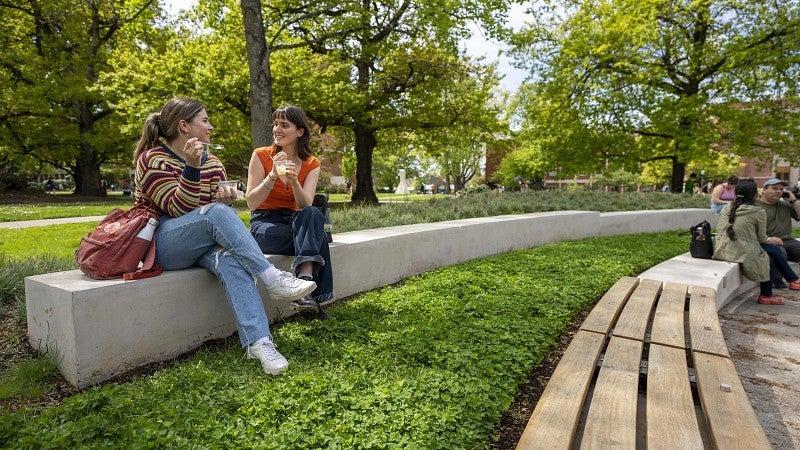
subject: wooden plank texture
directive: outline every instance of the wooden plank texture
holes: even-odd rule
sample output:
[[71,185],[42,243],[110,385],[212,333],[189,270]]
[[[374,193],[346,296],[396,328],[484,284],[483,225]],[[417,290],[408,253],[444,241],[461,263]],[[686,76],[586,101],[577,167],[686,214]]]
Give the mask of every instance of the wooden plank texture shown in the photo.
[[[703,449],[704,445],[698,423],[690,385],[686,354],[685,349],[659,345],[651,343],[648,354],[646,403],[647,443],[648,449]],[[686,290],[684,286],[683,294],[685,299]]]
[[663,290],[659,298],[653,320],[650,343],[665,345],[683,349],[686,345],[684,313],[688,288],[686,284],[671,282],[667,282],[664,286]]
[[654,305],[661,291],[661,281],[651,280],[642,280],[628,300],[613,329],[613,335],[641,341],[644,341],[651,312]]
[[605,334],[582,331],[577,331],[550,379],[517,445],[517,449],[567,449],[571,448],[588,390],[595,372],[598,359],[605,344]]
[[580,449],[600,449],[615,448],[632,449],[636,447],[637,402],[639,373],[643,342],[624,338],[612,337],[607,347],[593,393],[587,415],[586,424],[581,441]]
[[615,283],[598,302],[584,321],[581,326],[581,330],[591,331],[607,335],[610,331],[624,305],[639,282],[638,278],[632,277],[623,277]]
[[711,354],[693,352],[694,365],[698,391],[713,447],[719,449],[745,449],[749,450],[768,449],[772,447],[754,411],[732,362],[729,358]]
[[717,310],[715,289],[699,286],[693,286],[690,300],[689,315],[691,348],[695,351],[713,354],[730,358],[729,352],[721,330]]

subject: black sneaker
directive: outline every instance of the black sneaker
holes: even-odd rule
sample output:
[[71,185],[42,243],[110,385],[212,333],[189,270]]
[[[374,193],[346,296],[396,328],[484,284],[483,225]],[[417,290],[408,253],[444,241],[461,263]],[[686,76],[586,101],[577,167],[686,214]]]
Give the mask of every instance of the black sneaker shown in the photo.
[[295,310],[299,312],[309,312],[316,313],[320,311],[318,303],[310,297],[306,296],[298,300],[293,301],[291,306]]

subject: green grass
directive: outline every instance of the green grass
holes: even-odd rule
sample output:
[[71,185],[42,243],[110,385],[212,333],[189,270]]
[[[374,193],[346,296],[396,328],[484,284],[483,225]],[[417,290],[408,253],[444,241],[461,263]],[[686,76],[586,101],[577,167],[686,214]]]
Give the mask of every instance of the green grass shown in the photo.
[[[273,327],[281,351],[290,359],[290,373],[277,379],[264,376],[254,361],[244,361],[236,338],[227,339],[223,351],[205,350],[150,377],[90,389],[38,415],[30,408],[11,415],[0,411],[0,441],[15,447],[113,446],[122,442],[145,448],[160,446],[223,447],[370,447],[471,448],[484,446],[499,415],[509,407],[516,387],[554,344],[570,320],[596,300],[621,275],[631,275],[687,249],[688,237],[664,234],[565,242],[444,268],[377,291],[362,294],[331,309],[337,320],[326,322],[292,322]],[[695,207],[708,207],[704,198],[665,194],[619,194],[534,192],[471,194],[465,197],[425,196],[422,200],[370,208],[350,207],[333,209],[334,233],[370,228],[473,217],[569,209],[604,211]],[[25,323],[23,277],[73,268],[72,256],[80,238],[96,224],[86,223],[0,231],[0,304]],[[35,398],[51,390],[58,375],[47,357],[12,362],[3,354],[0,399]],[[0,213],[13,220],[29,219],[31,215],[102,215],[118,204],[104,204],[98,211],[85,208],[96,204],[12,211],[10,207],[0,206]],[[247,225],[250,214],[243,210],[239,215]]]
[[667,258],[686,251],[688,239],[671,232],[554,243],[432,271],[399,284],[363,294],[330,308],[337,320],[322,322],[295,321],[272,328],[280,351],[291,361],[289,371],[281,377],[265,376],[255,361],[244,360],[236,339],[229,339],[223,350],[203,351],[145,378],[89,389],[38,415],[26,410],[5,416],[0,423],[0,441],[10,447],[95,448],[121,445],[139,448],[175,447],[186,448],[483,448],[489,441],[494,425],[513,400],[516,388],[552,347],[574,317],[587,308],[621,276],[633,275]]

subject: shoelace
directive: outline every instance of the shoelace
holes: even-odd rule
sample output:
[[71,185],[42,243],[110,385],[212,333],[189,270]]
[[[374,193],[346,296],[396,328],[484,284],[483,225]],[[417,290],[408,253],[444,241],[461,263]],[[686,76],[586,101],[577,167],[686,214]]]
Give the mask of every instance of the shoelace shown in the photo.
[[281,275],[280,273],[279,278],[281,284],[289,285],[290,286],[294,286],[298,285],[301,280],[297,279],[294,275],[290,273],[285,271],[281,271]]
[[271,342],[265,342],[260,345],[266,349],[267,357],[271,360],[277,359],[281,356],[277,350],[277,345]]
[[[271,341],[267,341],[260,344],[255,345],[254,347],[261,347],[265,348],[266,352],[265,352],[269,360],[274,360],[279,358],[281,356],[277,350],[277,345]],[[250,348],[247,348],[245,354],[245,358],[250,357],[254,357],[253,352]]]

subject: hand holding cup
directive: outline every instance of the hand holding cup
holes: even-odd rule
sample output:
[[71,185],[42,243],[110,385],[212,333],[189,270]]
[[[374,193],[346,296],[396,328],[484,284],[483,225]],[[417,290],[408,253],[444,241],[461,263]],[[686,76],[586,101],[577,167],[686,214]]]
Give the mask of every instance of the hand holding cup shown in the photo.
[[217,189],[216,193],[217,201],[228,204],[232,204],[237,198],[242,198],[245,194],[241,191],[237,190],[239,180],[227,180],[217,182]]

